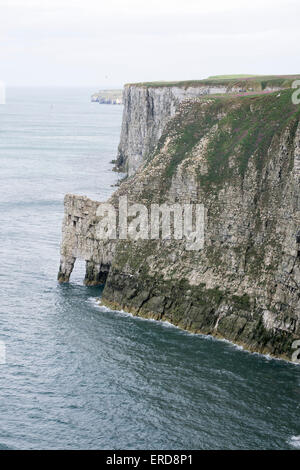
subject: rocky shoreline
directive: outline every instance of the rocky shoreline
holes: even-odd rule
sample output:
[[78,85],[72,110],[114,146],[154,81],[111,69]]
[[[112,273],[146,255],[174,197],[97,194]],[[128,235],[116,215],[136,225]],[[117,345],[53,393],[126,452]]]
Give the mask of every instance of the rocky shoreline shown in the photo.
[[280,360],[297,365],[297,363],[293,362],[289,353],[277,355],[270,353],[268,349],[264,349],[258,350],[256,345],[252,346],[247,343],[240,340],[231,340],[216,331],[206,332],[183,326],[183,325],[172,323],[169,318],[167,319],[163,317],[159,318],[159,315],[138,311],[133,311],[125,306],[123,307],[118,303],[106,301],[101,297],[96,300],[99,307],[104,307],[113,312],[118,312],[128,314],[134,318],[140,318],[146,320],[153,320],[162,323],[167,323],[180,330],[188,333],[192,335],[197,335],[212,338],[221,341],[225,341],[242,350],[251,354],[257,354],[275,360]]

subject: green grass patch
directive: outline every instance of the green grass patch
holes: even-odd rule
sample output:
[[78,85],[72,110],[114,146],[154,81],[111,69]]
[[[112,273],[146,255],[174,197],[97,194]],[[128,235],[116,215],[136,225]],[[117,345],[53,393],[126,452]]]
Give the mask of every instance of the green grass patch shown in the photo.
[[208,79],[210,80],[223,79],[221,80],[226,79],[226,80],[228,79],[233,80],[231,79],[249,78],[258,77],[257,75],[247,74],[234,74],[230,75],[223,75],[209,76]]
[[230,87],[234,86],[238,87],[240,86],[248,90],[263,90],[269,86],[286,88],[291,86],[293,81],[300,78],[300,75],[289,75],[271,76],[247,75],[241,74],[243,75],[228,75],[212,76],[205,79],[197,80],[169,81],[165,81],[143,82],[126,84],[125,86],[130,86],[154,88],[165,87],[180,87],[185,88],[190,87],[209,86],[213,85]]
[[[207,151],[207,158],[209,165],[208,173],[204,175],[199,173],[199,179],[202,184],[208,186],[221,184],[225,179],[231,179],[236,173],[237,167],[239,175],[243,178],[248,167],[249,159],[253,156],[257,170],[261,171],[268,157],[268,151],[273,139],[280,136],[286,126],[291,125],[291,138],[294,134],[300,115],[300,107],[292,104],[291,98],[292,90],[280,91],[280,96],[276,93],[271,94],[239,98],[237,102],[238,106],[233,107],[218,124],[218,131],[209,144]],[[233,164],[229,165],[230,156],[235,159]]]

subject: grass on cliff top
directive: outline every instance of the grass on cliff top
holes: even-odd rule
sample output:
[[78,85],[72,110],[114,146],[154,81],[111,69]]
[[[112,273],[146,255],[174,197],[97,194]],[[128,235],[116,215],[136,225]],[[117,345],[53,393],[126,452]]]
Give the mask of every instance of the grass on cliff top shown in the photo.
[[[257,95],[238,97],[211,98],[187,103],[182,110],[169,124],[157,147],[157,152],[162,147],[167,136],[173,135],[173,143],[171,149],[171,159],[164,171],[166,185],[170,185],[172,177],[175,173],[179,164],[191,155],[193,149],[204,135],[218,122],[218,127],[216,132],[209,142],[206,152],[206,158],[208,165],[207,174],[199,173],[199,180],[202,186],[214,187],[233,177],[238,169],[239,175],[243,178],[248,166],[249,159],[253,156],[257,170],[260,171],[264,165],[268,156],[268,151],[275,136],[280,136],[287,125],[291,125],[290,134],[292,139],[300,117],[300,105],[296,106],[292,103],[291,96],[294,90],[286,90],[265,95]],[[234,164],[229,164],[229,158],[234,156]]]
[[221,75],[209,76],[208,78],[209,80],[222,79],[232,79],[249,78],[258,77],[258,75],[248,74],[233,74],[231,75]]
[[198,80],[174,81],[163,81],[149,82],[131,83],[124,85],[127,86],[146,87],[150,88],[167,87],[180,87],[184,88],[210,85],[231,87],[234,86],[248,89],[252,89],[255,91],[262,91],[270,86],[286,88],[291,87],[292,82],[297,79],[300,79],[300,75],[259,76],[253,75],[225,75],[223,76],[213,76],[206,79]]

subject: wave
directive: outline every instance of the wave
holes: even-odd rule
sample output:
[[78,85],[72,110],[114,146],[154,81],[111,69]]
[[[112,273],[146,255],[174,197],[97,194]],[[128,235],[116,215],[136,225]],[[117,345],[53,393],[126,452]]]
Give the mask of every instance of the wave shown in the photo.
[[300,435],[296,436],[292,436],[289,440],[288,443],[292,446],[298,449],[300,449]]

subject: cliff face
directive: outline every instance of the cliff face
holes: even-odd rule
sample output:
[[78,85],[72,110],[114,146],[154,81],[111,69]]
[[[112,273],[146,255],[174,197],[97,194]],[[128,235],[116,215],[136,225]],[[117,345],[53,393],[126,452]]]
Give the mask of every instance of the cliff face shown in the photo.
[[194,82],[182,82],[166,84],[155,83],[151,84],[133,84],[124,86],[123,98],[124,108],[121,135],[116,164],[116,168],[127,173],[131,176],[147,158],[154,149],[164,130],[166,123],[174,116],[179,104],[184,100],[205,95],[226,94],[260,91],[272,91],[277,90],[287,85],[286,80],[282,79],[278,81],[270,80],[263,81],[249,80],[206,80]]
[[168,120],[175,114],[178,104],[185,99],[199,96],[210,92],[219,93],[226,93],[226,87],[214,87],[212,88],[208,86],[183,88],[179,87],[167,87],[149,88],[145,86],[127,85],[124,89],[123,96],[124,108],[121,135],[117,159],[117,167],[121,170],[126,172],[131,176],[154,149]]
[[120,240],[103,242],[98,237],[96,227],[98,220],[96,210],[100,203],[76,196],[66,196],[60,280],[67,281],[76,257],[81,257],[87,261],[86,285],[105,282],[102,301],[110,307],[127,310],[137,315],[166,320],[190,331],[216,335],[244,345],[250,350],[291,358],[293,340],[300,338],[300,132],[300,108],[292,104],[290,90],[268,95],[243,97],[204,97],[191,101],[182,102],[173,118],[169,121],[152,153],[133,177],[124,182],[109,201],[117,208],[119,196],[127,195],[129,201],[142,203],[148,206],[152,203],[203,203],[206,209],[204,250],[187,251],[183,240]]

